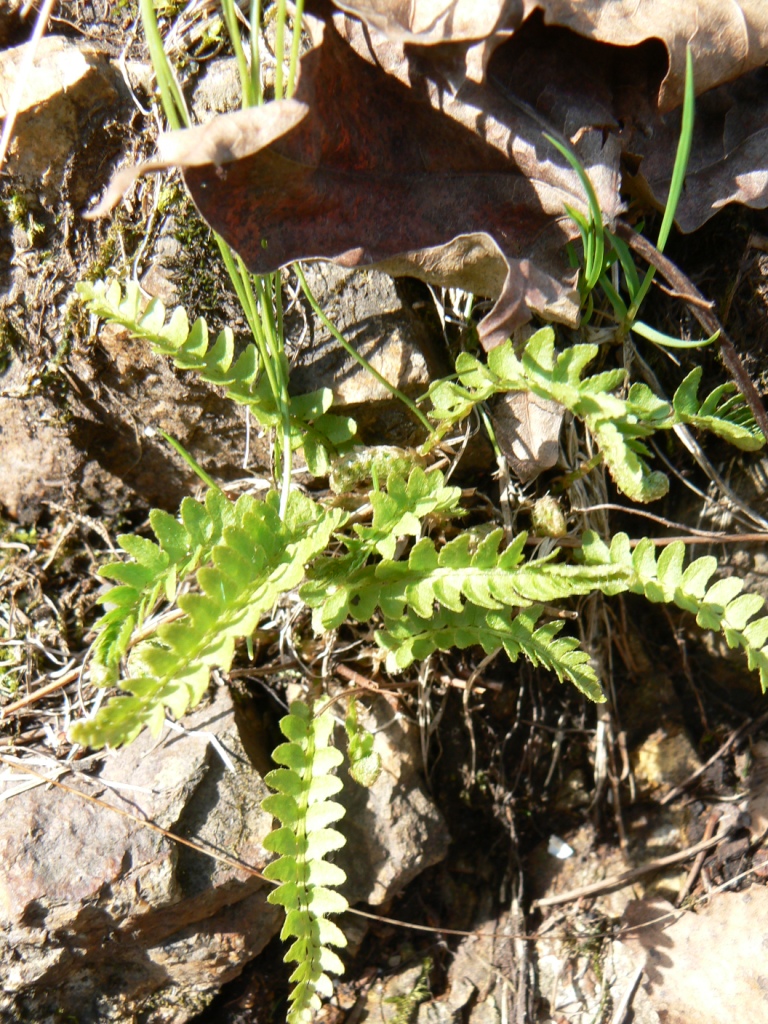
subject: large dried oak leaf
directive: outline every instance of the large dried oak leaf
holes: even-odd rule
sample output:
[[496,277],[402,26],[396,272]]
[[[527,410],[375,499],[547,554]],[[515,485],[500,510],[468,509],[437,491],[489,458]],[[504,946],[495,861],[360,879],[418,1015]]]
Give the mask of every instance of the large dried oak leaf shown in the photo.
[[[394,273],[409,273],[434,283],[460,287],[499,300],[479,328],[487,347],[500,342],[533,311],[573,324],[579,316],[574,276],[562,249],[575,232],[563,203],[585,210],[583,190],[576,174],[544,137],[538,117],[483,84],[466,82],[459,97],[443,82],[439,71],[419,54],[411,63],[400,53],[397,75],[409,77],[408,86],[382,68],[382,51],[370,49],[359,23],[340,18],[343,40],[332,20],[314,27],[320,42],[302,58],[299,84],[293,103],[305,104],[309,113],[268,144],[244,153],[218,145],[216,161],[184,168],[185,181],[203,217],[238,251],[252,272],[265,273],[296,259],[330,258],[346,266],[377,264]],[[586,132],[578,146],[608,216],[616,214],[618,146],[599,132]],[[257,126],[264,117],[278,118],[282,103],[220,118],[194,131],[196,143],[210,131],[222,137],[233,116]]]

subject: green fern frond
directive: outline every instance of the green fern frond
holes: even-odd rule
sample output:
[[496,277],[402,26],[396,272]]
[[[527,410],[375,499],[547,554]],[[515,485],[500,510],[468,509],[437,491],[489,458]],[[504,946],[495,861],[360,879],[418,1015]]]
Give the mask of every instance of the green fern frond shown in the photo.
[[262,808],[280,820],[281,826],[264,840],[265,848],[281,855],[263,871],[267,878],[281,883],[268,897],[268,902],[283,906],[287,915],[280,938],[295,940],[283,959],[299,963],[289,979],[295,986],[290,996],[289,1024],[306,1024],[321,1007],[321,997],[329,998],[334,992],[328,973],[343,974],[343,963],[330,946],[346,947],[345,935],[327,916],[345,911],[348,907],[347,900],[334,889],[345,882],[347,876],[339,867],[326,861],[324,856],[346,844],[344,837],[330,826],[345,814],[342,805],[330,799],[342,788],[341,779],[329,773],[344,760],[341,752],[328,745],[334,722],[329,712],[315,718],[305,703],[293,702],[289,714],[280,721],[280,728],[289,741],[275,748],[273,759],[284,766],[269,773],[264,780],[277,793],[262,800]]
[[[394,557],[398,543],[405,538],[420,536],[423,521],[429,516],[452,517],[464,514],[460,506],[461,488],[446,485],[443,474],[436,470],[426,472],[419,466],[414,466],[406,479],[397,470],[390,473],[386,482],[386,491],[371,490],[369,497],[373,512],[371,525],[354,524],[354,536],[347,534],[339,537],[348,553],[340,557],[325,556],[316,560],[301,593],[302,598],[313,608],[322,606],[326,597],[330,597],[330,604],[338,608],[332,617],[337,625],[344,619],[344,597],[335,584],[356,573],[372,555],[390,559]],[[317,616],[315,622],[318,631],[331,626],[321,624]]]
[[716,434],[742,450],[757,450],[763,446],[765,440],[746,402],[733,383],[729,382],[718,387],[699,405],[698,392],[703,372],[702,367],[696,367],[684,380],[673,397],[673,405],[678,421]]
[[427,657],[436,650],[445,651],[479,645],[488,655],[502,648],[514,663],[522,653],[535,666],[540,665],[554,672],[562,682],[566,678],[593,701],[602,702],[604,698],[597,676],[586,652],[581,649],[575,637],[559,637],[563,622],[553,621],[536,628],[536,623],[544,610],[538,606],[531,606],[514,617],[508,608],[492,611],[468,603],[458,612],[443,607],[428,618],[422,618],[411,610],[398,619],[385,619],[384,628],[376,633],[377,641],[387,652],[387,671],[397,672]]
[[584,378],[582,374],[598,353],[597,345],[583,344],[572,346],[555,356],[553,329],[544,327],[530,338],[520,358],[516,357],[511,340],[489,352],[486,364],[468,353],[461,353],[456,362],[458,381],[439,381],[427,392],[433,406],[430,416],[438,426],[429,444],[433,444],[470,413],[474,405],[502,392],[525,391],[559,403],[583,421],[595,439],[616,486],[634,501],[647,502],[661,498],[668,490],[668,478],[662,473],[651,469],[647,461],[650,454],[642,439],[658,431],[686,423],[711,431],[746,449],[760,448],[764,442],[740,394],[721,404],[721,398],[733,390],[732,384],[716,389],[700,407],[696,396],[702,369],[696,368],[679,387],[671,405],[660,399],[644,384],[634,383],[625,399],[612,393],[625,382],[625,371],[615,369]]
[[[158,733],[162,727],[166,707],[178,718],[199,702],[208,685],[211,668],[229,668],[236,638],[250,636],[279,595],[297,587],[304,577],[305,564],[324,549],[346,515],[341,510],[325,511],[309,499],[293,491],[284,520],[279,517],[279,496],[272,491],[263,502],[245,494],[231,507],[231,515],[210,552],[210,564],[202,565],[195,575],[200,592],[183,594],[176,601],[184,617],[159,627],[154,637],[136,646],[130,656],[128,676],[121,681],[121,688],[131,696],[118,696],[101,708],[94,717],[75,724],[71,732],[74,741],[91,747],[114,746],[130,742],[146,726]],[[152,593],[157,583],[150,580],[145,583]]]
[[701,556],[684,568],[685,546],[681,541],[666,546],[657,558],[654,543],[648,537],[640,541],[633,552],[626,534],[616,534],[609,547],[592,532],[584,534],[581,555],[587,565],[624,568],[625,586],[618,578],[599,588],[605,593],[617,593],[624,590],[643,595],[652,602],[672,603],[696,615],[697,624],[702,628],[722,633],[729,647],[742,649],[747,656],[749,668],[758,671],[763,691],[768,690],[768,616],[755,617],[764,605],[764,598],[753,594],[742,594],[744,582],[737,577],[728,577],[709,584],[718,566],[713,556]]
[[[118,281],[79,282],[75,288],[89,311],[107,322],[120,324],[134,336],[149,342],[155,354],[170,356],[177,368],[196,372],[202,380],[225,389],[227,396],[240,404],[248,405],[255,418],[265,427],[277,429],[282,425],[281,415],[265,374],[260,375],[260,360],[256,346],[249,342],[236,359],[234,335],[230,327],[224,328],[210,346],[208,327],[204,318],[198,318],[190,329],[187,312],[181,307],[176,308],[167,321],[165,305],[158,299],[152,300],[142,315],[140,288],[135,281],[127,280],[123,289]],[[326,475],[330,469],[332,455],[347,448],[357,429],[353,419],[328,413],[333,398],[330,389],[324,388],[307,395],[298,396],[290,399],[291,441],[293,449],[303,446],[308,467],[314,475]]]
[[439,549],[430,538],[423,538],[416,543],[405,561],[386,560],[331,574],[332,560],[322,559],[309,570],[310,581],[301,590],[302,599],[314,609],[313,624],[318,633],[336,627],[349,616],[361,621],[369,620],[378,607],[387,619],[398,619],[409,608],[420,618],[430,618],[435,605],[461,614],[465,602],[487,610],[526,606],[590,593],[603,587],[610,580],[624,575],[624,568],[616,566],[566,564],[557,560],[557,550],[544,559],[522,562],[527,533],[522,533],[502,552],[499,547],[504,534],[501,528],[481,537],[468,530]]

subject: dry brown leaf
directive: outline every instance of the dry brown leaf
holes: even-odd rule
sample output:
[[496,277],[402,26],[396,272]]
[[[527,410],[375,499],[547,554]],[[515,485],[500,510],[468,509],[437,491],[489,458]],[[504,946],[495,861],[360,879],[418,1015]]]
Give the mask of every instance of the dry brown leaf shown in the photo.
[[498,397],[492,407],[491,417],[499,446],[513,472],[523,483],[527,483],[556,464],[559,453],[559,438],[565,410],[559,403],[538,396],[530,392],[509,392]]
[[[761,68],[735,81],[712,90],[697,99],[693,141],[685,184],[676,212],[676,222],[683,232],[694,231],[726,205],[733,202],[756,208],[768,206],[768,69]],[[642,157],[636,186],[640,195],[647,195],[660,208],[664,207],[668,196],[681,120],[679,109],[657,120],[652,135],[636,133],[630,148],[635,155]]]
[[627,0],[525,0],[526,17],[537,9],[543,10],[545,23],[567,28],[583,36],[616,46],[634,46],[650,39],[661,39],[668,52],[669,68],[659,90],[658,105],[660,110],[670,110],[682,103],[686,48],[690,44],[696,70],[696,90],[700,93],[736,78],[768,62],[768,4],[762,0]]
[[687,188],[679,204],[677,222],[682,231],[694,231],[726,204],[736,202],[759,208],[768,205],[768,74],[763,66],[768,59],[768,2],[764,0],[699,0],[681,3],[677,0],[610,0],[521,0],[522,6],[497,0],[483,5],[483,27],[493,26],[488,37],[477,43],[464,7],[439,0],[421,0],[391,5],[384,0],[340,0],[336,5],[357,15],[397,43],[446,44],[453,66],[444,76],[457,92],[465,80],[483,80],[486,73],[494,85],[534,107],[553,127],[572,139],[591,128],[609,129],[621,138],[623,150],[643,160],[634,182],[637,195],[662,209],[666,203],[680,130],[680,112],[662,115],[682,104],[686,46],[691,45],[698,105]]
[[486,0],[481,5],[468,0],[400,0],[391,4],[388,0],[334,0],[335,5],[396,41],[429,45],[484,40],[494,49],[536,12],[541,11],[546,25],[562,27],[586,38],[619,47],[633,47],[651,39],[661,39],[668,53],[668,69],[659,89],[658,104],[660,110],[671,110],[682,103],[685,74],[686,48],[690,45],[697,70],[697,92],[704,92],[762,66],[768,61],[768,4],[763,0],[642,0],[496,0]]
[[[376,264],[391,272],[408,273],[441,285],[458,286],[499,300],[478,330],[487,348],[502,341],[533,312],[574,324],[579,317],[574,275],[562,249],[576,231],[563,209],[565,201],[583,211],[586,204],[578,177],[552,146],[544,141],[538,116],[487,87],[468,82],[457,97],[445,85],[442,63],[432,64],[421,53],[411,60],[400,47],[340,15],[315,30],[321,42],[303,57],[296,99],[310,108],[307,116],[268,146],[235,160],[185,168],[185,181],[204,218],[239,252],[252,272],[265,273],[296,259],[329,258],[347,267]],[[618,212],[617,143],[589,131],[579,142],[580,157],[588,167],[607,215]],[[247,111],[257,125],[268,107]]]

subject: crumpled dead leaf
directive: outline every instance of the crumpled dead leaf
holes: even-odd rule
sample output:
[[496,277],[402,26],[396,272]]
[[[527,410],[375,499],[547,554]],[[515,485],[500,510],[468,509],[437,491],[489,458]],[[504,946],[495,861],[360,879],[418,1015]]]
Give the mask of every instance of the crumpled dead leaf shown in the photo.
[[686,47],[691,45],[699,101],[687,188],[678,207],[677,225],[685,232],[694,231],[726,204],[736,202],[760,208],[768,206],[768,92],[768,4],[763,0],[680,2],[676,0],[610,0],[520,0],[519,4],[500,0],[483,4],[482,33],[493,25],[490,34],[481,37],[480,23],[474,36],[467,7],[444,0],[420,0],[391,4],[386,0],[335,0],[337,7],[356,14],[372,28],[386,32],[391,40],[429,46],[450,43],[454,65],[452,80],[458,90],[463,79],[482,81],[487,70],[491,79],[531,105],[556,129],[573,138],[588,128],[603,127],[618,133],[625,152],[643,160],[634,190],[660,208],[666,203],[679,134]]
[[492,405],[491,416],[497,441],[511,469],[524,484],[529,482],[557,463],[559,452],[559,438],[565,410],[559,403],[536,395],[531,392],[509,392],[499,396]]
[[[421,61],[405,64],[401,47],[379,38],[375,49],[359,23],[341,18],[316,27],[322,41],[303,58],[295,99],[308,105],[309,113],[299,124],[268,145],[236,161],[184,168],[185,183],[205,219],[238,251],[252,272],[263,273],[296,259],[331,258],[347,267],[375,264],[392,273],[408,273],[437,284],[460,287],[499,300],[478,329],[485,347],[500,343],[533,312],[574,324],[579,317],[574,275],[562,248],[577,232],[562,208],[565,202],[584,212],[586,203],[578,177],[553,146],[544,140],[538,116],[485,86],[467,82],[458,97],[451,94],[437,69]],[[586,132],[577,146],[608,217],[618,213],[618,145],[598,132]],[[248,111],[257,124],[267,107]],[[410,81],[407,87],[396,79],[405,75]]]
[[626,47],[635,46],[649,39],[661,39],[668,53],[669,68],[661,84],[658,97],[658,108],[664,112],[682,104],[685,75],[686,47],[690,45],[696,71],[696,92],[701,93],[763,65],[768,61],[768,8],[764,0],[645,0],[609,0],[524,0],[527,17],[537,8],[543,10],[545,23],[570,29],[579,35],[616,46]]
[[[679,99],[685,45],[692,43],[698,89],[720,83],[764,62],[768,52],[768,5],[762,0],[736,2],[651,0],[641,6],[628,0],[494,0],[479,6],[467,0],[339,0],[335,7],[361,15],[365,23],[331,8],[326,0],[308,4],[321,16],[308,18],[315,45],[302,59],[296,98],[216,118],[207,126],[162,137],[159,158],[137,172],[178,165],[202,216],[238,251],[251,271],[264,274],[297,259],[328,258],[348,267],[368,265],[494,298],[495,304],[478,329],[486,349],[504,340],[532,314],[576,325],[579,313],[575,271],[567,264],[563,246],[578,234],[564,204],[585,212],[585,198],[577,174],[543,135],[547,130],[570,140],[589,175],[608,223],[620,215],[619,159],[622,149],[630,160],[636,193],[663,206],[675,152],[680,115],[658,112]],[[768,101],[763,67],[740,79],[709,91],[700,101],[689,183],[680,204],[679,225],[691,231],[729,201],[768,206]],[[108,201],[136,174],[127,172]]]
[[[726,205],[735,202],[755,208],[768,207],[768,69],[760,68],[733,82],[723,85],[704,94],[697,101],[692,148],[684,188],[676,212],[676,222],[683,233],[694,231]],[[659,209],[664,207],[668,195],[681,119],[680,111],[676,110],[657,120],[651,137],[638,133],[631,144],[631,151],[642,158],[636,183],[639,194],[649,193]]]
[[393,40],[424,45],[484,41],[492,51],[539,10],[546,25],[568,29],[580,36],[613,46],[634,47],[650,39],[660,39],[668,53],[668,70],[659,86],[658,108],[665,112],[682,104],[687,46],[691,46],[694,62],[698,70],[696,87],[699,94],[768,63],[768,11],[764,0],[687,0],[609,0],[486,0],[481,4],[468,0],[333,0],[335,5]]

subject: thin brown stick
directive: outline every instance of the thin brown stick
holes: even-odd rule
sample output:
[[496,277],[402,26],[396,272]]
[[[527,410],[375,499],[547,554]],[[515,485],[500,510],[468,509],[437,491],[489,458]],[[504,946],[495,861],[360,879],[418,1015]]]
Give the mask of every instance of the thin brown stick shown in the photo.
[[701,852],[713,848],[723,840],[730,830],[722,834],[701,842],[687,849],[656,860],[618,875],[568,892],[534,901],[531,907],[540,909],[575,901],[588,896],[593,896],[613,891],[627,886],[643,876],[688,860]]
[[[701,870],[708,852],[703,849],[697,856],[692,866],[676,901],[676,906],[680,907],[691,891]],[[721,816],[720,812],[716,810],[711,813],[706,822],[703,840],[708,840],[714,836],[719,821]]]
[[27,706],[65,686],[77,679],[81,670],[79,667],[66,673],[60,678],[7,705],[0,709],[0,722],[11,714]]
[[667,793],[659,802],[663,807],[680,795],[714,763],[727,752],[730,747],[739,739],[746,734],[755,731],[768,721],[768,712],[766,712],[756,720],[748,720],[735,730],[731,734],[716,752],[709,758],[707,762],[695,771],[686,779]]
[[686,275],[650,242],[627,225],[620,222],[616,226],[616,233],[649,264],[657,269],[688,305],[693,315],[708,335],[718,333],[718,342],[723,361],[747,403],[764,436],[768,439],[768,416],[761,398],[744,366],[732,341],[717,317],[707,305],[705,299]]

